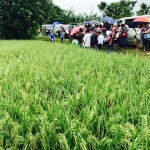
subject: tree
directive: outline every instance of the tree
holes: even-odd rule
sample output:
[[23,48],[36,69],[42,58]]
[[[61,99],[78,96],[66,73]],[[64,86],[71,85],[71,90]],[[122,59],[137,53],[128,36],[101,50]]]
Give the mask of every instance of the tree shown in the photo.
[[138,16],[139,15],[150,15],[150,4],[149,7],[146,3],[142,3],[140,6],[140,10],[136,12]]
[[115,2],[108,4],[106,2],[102,1],[98,6],[99,9],[102,13],[103,11],[103,16],[107,16],[111,17],[115,19],[119,19],[120,18],[132,16],[134,14],[133,9],[134,5],[135,7],[136,1],[124,0],[120,0],[119,2]]
[[93,12],[92,11],[89,15],[85,13],[84,14],[84,20],[100,20],[100,15],[99,17],[97,13],[93,14]]
[[48,11],[51,7],[51,0],[24,0],[26,1],[18,0],[1,0],[0,3],[0,20],[1,18],[0,27],[0,34],[2,38],[12,39],[26,39],[30,38],[36,34],[38,28],[48,17],[49,11]]

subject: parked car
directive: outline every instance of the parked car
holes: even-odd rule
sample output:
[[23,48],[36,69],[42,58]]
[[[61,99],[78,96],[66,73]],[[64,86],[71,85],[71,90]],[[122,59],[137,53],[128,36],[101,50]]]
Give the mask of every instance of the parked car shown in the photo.
[[60,37],[60,34],[61,30],[64,30],[66,34],[65,33],[65,38],[68,38],[69,36],[69,34],[71,30],[73,27],[72,25],[66,24],[68,25],[60,24],[59,25],[55,25],[55,27],[53,29],[56,37]]
[[[134,19],[138,17],[142,17],[140,16],[134,16],[132,17],[127,17],[119,19],[116,23],[117,23],[117,27],[118,25],[119,27],[122,22],[126,22],[124,23],[129,26],[128,37],[128,44],[131,45],[136,45],[136,39],[134,38],[135,34],[135,31],[133,30],[134,28],[137,29],[138,27],[138,23],[137,22],[133,22]],[[150,15],[142,15],[145,17],[149,17],[150,19]]]
[[46,35],[47,35],[51,32],[50,31],[52,28],[53,27],[52,24],[44,24],[46,25],[42,25],[41,29],[43,36]]

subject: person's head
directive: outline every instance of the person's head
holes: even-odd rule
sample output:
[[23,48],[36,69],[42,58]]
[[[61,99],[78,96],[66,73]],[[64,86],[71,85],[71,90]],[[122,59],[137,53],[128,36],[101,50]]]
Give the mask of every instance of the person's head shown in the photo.
[[89,29],[92,25],[93,24],[88,23],[88,24]]
[[87,30],[86,28],[86,33],[89,33],[90,31],[89,27]]
[[100,35],[101,33],[101,31],[98,31],[97,34]]
[[106,29],[103,29],[102,32],[105,33],[106,33]]
[[80,27],[79,32],[82,33],[83,31],[82,27],[81,29]]
[[125,22],[123,22],[119,25],[122,27],[126,26],[125,25]]
[[73,41],[75,39],[77,39],[76,33],[73,37]]
[[138,28],[142,28],[142,24],[138,24]]
[[75,32],[72,36],[73,40],[74,39],[77,37]]
[[118,26],[117,25],[117,24],[114,23],[113,26],[113,28]]
[[100,24],[99,27],[102,28],[104,27]]
[[94,30],[93,26],[91,29],[91,32],[95,31]]
[[143,23],[143,27],[146,27],[148,24],[149,23]]
[[80,34],[79,33],[79,31],[76,31],[76,35]]
[[146,30],[149,30],[150,28],[150,26],[148,24],[146,27]]
[[113,27],[112,30],[114,33],[119,32],[118,28],[117,27]]
[[107,22],[103,22],[104,25],[108,25],[108,23]]
[[96,28],[93,32],[95,34],[97,34]]

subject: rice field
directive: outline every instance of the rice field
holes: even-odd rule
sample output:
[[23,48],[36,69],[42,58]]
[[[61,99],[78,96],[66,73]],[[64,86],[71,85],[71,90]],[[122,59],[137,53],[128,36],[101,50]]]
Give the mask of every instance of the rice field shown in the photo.
[[0,150],[150,150],[150,57],[142,55],[139,53],[112,53],[100,52],[76,47],[69,45],[34,40],[30,41],[0,41]]

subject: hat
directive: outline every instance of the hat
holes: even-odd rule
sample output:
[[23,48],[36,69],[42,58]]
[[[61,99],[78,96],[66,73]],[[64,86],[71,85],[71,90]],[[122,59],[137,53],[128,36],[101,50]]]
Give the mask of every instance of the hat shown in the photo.
[[116,22],[115,24],[114,22],[113,26],[117,26]]

